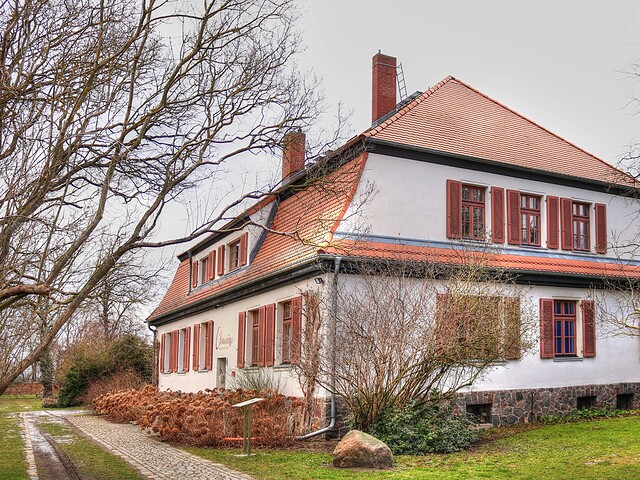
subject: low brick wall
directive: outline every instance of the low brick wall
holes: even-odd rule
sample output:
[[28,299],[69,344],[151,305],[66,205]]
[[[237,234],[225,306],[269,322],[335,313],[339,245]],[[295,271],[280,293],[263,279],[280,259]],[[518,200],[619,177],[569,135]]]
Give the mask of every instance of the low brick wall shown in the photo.
[[539,417],[549,415],[565,415],[577,410],[577,398],[582,397],[595,397],[595,407],[616,408],[617,395],[626,394],[633,394],[631,408],[640,408],[640,383],[621,383],[617,384],[590,385],[550,388],[504,390],[460,393],[457,402],[462,411],[466,411],[467,405],[491,404],[491,423],[495,426],[502,426],[536,421]]
[[[44,389],[42,383],[18,383],[10,385],[4,393],[6,395],[42,395]],[[60,385],[54,384],[52,388],[54,394],[57,394],[60,388]]]

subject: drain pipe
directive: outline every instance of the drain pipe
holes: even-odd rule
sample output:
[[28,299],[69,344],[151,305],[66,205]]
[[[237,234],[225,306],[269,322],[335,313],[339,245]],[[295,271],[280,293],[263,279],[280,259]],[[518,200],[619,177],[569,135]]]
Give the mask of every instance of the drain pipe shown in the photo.
[[147,324],[148,329],[153,333],[153,367],[152,371],[153,373],[152,384],[157,387],[159,382],[159,368],[158,364],[159,362],[157,357],[156,359],[156,351],[157,351],[156,347],[157,343],[157,328],[149,324]]
[[332,431],[335,427],[337,414],[336,409],[336,398],[335,389],[336,367],[337,321],[338,293],[338,282],[339,270],[342,257],[336,256],[334,259],[334,272],[332,280],[331,303],[331,315],[330,313],[331,323],[329,333],[329,342],[331,346],[331,378],[330,415],[330,423],[325,427],[316,431],[295,438],[298,440],[306,440]]

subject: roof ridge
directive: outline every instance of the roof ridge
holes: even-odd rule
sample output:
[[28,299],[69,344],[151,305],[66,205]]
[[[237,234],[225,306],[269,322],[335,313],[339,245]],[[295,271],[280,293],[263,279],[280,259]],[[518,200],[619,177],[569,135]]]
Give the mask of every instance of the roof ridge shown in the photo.
[[613,169],[625,176],[629,176],[630,175],[581,147],[532,120],[526,116],[513,109],[475,88],[463,81],[454,77],[450,77],[463,86],[471,90],[504,109],[505,109],[521,118],[527,122],[542,130],[574,148],[575,148],[596,160]]
[[456,80],[453,76],[449,75],[442,80],[415,98],[415,99],[404,106],[389,118],[375,127],[366,130],[363,134],[365,136],[372,136],[378,133],[382,130],[402,117],[433,94],[451,80]]

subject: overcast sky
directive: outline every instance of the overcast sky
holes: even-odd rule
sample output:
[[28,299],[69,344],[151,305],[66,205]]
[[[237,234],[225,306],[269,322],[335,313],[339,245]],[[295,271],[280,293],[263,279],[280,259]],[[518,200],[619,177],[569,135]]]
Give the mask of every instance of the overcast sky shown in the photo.
[[397,57],[403,66],[408,92],[423,91],[448,75],[452,75],[602,159],[615,164],[634,139],[640,140],[640,116],[633,116],[634,109],[627,106],[634,92],[640,97],[640,84],[622,72],[640,58],[640,1],[597,2],[593,1],[462,1],[300,0],[303,17],[300,25],[307,48],[301,58],[302,67],[312,67],[321,78],[327,99],[335,105],[340,100],[353,111],[352,126],[356,134],[370,125],[371,79],[371,57],[378,51]]
[[[640,83],[623,72],[640,58],[640,2],[634,1],[595,2],[591,1],[458,1],[297,0],[302,14],[299,25],[306,49],[298,59],[301,69],[311,69],[319,76],[331,111],[340,103],[353,112],[350,134],[357,134],[369,127],[371,118],[371,57],[378,51],[397,57],[403,66],[408,92],[424,91],[448,75],[452,75],[609,163],[616,164],[634,140],[640,141],[640,117],[629,103],[634,93],[640,97]],[[169,218],[161,223],[162,237],[186,234],[202,220],[203,212],[213,210],[216,201],[225,202],[236,196],[237,187],[256,188],[279,176],[280,158],[254,157],[233,166],[227,179],[230,186],[214,191],[226,191],[229,196],[202,205],[197,202],[171,206]],[[169,258],[186,249],[186,244],[162,251]],[[210,194],[204,185],[205,196]]]

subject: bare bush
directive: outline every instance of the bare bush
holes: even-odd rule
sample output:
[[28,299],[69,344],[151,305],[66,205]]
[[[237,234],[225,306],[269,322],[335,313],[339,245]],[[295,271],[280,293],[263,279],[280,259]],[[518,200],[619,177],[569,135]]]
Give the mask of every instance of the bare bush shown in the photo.
[[112,392],[94,399],[94,408],[97,413],[104,414],[117,421],[136,421],[142,429],[148,429],[158,434],[165,440],[203,446],[219,446],[237,442],[242,437],[243,427],[243,418],[241,410],[231,406],[249,399],[259,397],[267,399],[253,406],[253,432],[255,444],[269,446],[284,446],[290,444],[302,428],[303,406],[299,399],[284,396],[271,391],[239,390],[232,391],[219,389],[202,392],[185,394],[167,391],[162,392],[151,386],[142,389]]
[[535,310],[526,297],[526,289],[519,286],[502,271],[487,268],[491,257],[491,252],[459,251],[459,261],[454,265],[444,265],[439,262],[396,260],[364,262],[353,268],[357,275],[342,275],[335,308],[336,335],[334,353],[331,345],[320,357],[318,380],[324,387],[343,398],[351,411],[354,427],[365,430],[389,408],[399,409],[411,403],[436,402],[473,383],[496,365],[518,357],[532,347],[535,321]]
[[245,200],[259,198],[267,192],[253,191],[231,201],[203,217],[203,226],[180,238],[161,239],[154,236],[169,204],[187,200],[188,191],[205,179],[221,199],[229,191],[226,164],[243,154],[275,149],[287,133],[313,125],[321,103],[314,79],[295,70],[293,61],[300,44],[294,26],[296,11],[293,0],[235,0],[203,3],[113,0],[17,0],[2,3],[0,19],[0,157],[3,166],[0,176],[0,392],[44,354],[58,333],[131,252],[189,241],[206,232],[216,231],[214,226]]

